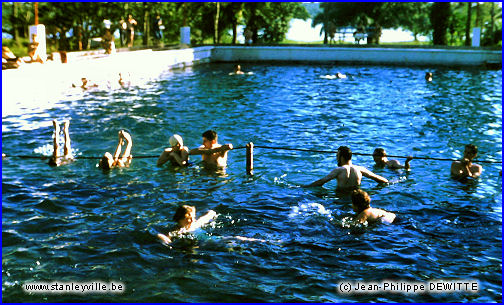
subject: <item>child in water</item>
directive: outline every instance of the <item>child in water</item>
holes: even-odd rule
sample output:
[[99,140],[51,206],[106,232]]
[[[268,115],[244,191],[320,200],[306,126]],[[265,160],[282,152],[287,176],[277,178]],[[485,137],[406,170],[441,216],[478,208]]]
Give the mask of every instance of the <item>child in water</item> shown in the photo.
[[208,223],[216,217],[217,213],[212,210],[209,211],[203,216],[196,220],[196,207],[187,205],[183,205],[178,207],[173,218],[173,219],[177,224],[175,228],[167,234],[158,234],[157,237],[164,242],[168,244],[172,242],[173,238],[185,233],[194,231]]
[[373,208],[369,205],[371,200],[368,194],[364,190],[358,189],[353,191],[351,196],[352,200],[352,206],[353,210],[357,213],[355,221],[361,223],[365,223],[366,221],[369,223],[373,223],[379,220],[383,222],[389,223],[393,222],[396,216],[394,213],[389,212],[379,209]]

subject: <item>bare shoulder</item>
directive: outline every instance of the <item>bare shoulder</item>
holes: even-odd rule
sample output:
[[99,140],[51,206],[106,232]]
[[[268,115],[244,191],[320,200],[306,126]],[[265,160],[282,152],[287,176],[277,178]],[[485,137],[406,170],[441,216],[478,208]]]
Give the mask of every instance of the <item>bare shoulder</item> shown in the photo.
[[403,167],[402,166],[399,161],[394,159],[395,160],[389,160],[387,163],[387,167],[394,169],[399,168]]

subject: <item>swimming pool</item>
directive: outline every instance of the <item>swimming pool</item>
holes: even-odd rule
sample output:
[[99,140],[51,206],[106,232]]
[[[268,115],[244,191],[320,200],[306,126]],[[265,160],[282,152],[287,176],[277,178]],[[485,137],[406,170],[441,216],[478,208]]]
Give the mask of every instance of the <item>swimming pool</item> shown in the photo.
[[[398,214],[397,224],[372,226],[357,231],[342,224],[344,218],[352,215],[349,198],[336,192],[334,181],[319,188],[299,188],[323,176],[336,166],[335,155],[255,148],[253,178],[245,174],[245,149],[230,151],[226,173],[215,173],[201,168],[198,155],[191,158],[195,165],[185,169],[155,166],[156,159],[134,159],[131,167],[104,173],[96,168],[97,160],[81,159],[67,166],[52,169],[42,160],[9,158],[2,161],[2,288],[4,301],[214,302],[218,301],[331,302],[502,302],[502,189],[499,164],[484,164],[484,173],[476,183],[464,184],[449,179],[449,161],[413,160],[410,173],[373,168],[372,157],[354,156],[353,161],[393,181],[383,187],[364,177],[361,187],[370,193],[373,205]],[[201,132],[211,128],[219,133],[219,142],[242,146],[251,141],[257,145],[335,151],[339,145],[348,145],[354,152],[371,153],[376,146],[384,147],[389,154],[422,157],[459,158],[467,142],[479,146],[479,160],[502,160],[502,71],[434,69],[434,82],[424,82],[424,69],[411,67],[241,64],[244,71],[254,71],[253,75],[227,75],[234,67],[230,64],[211,64],[165,73],[150,81],[133,84],[129,90],[70,91],[60,101],[13,110],[2,117],[2,151],[9,155],[32,155],[51,142],[52,119],[70,119],[71,144],[80,156],[99,156],[115,148],[118,130],[125,127],[133,136],[133,155],[159,155],[167,145],[170,134],[179,133],[190,148],[201,145]],[[479,292],[406,294],[386,292],[347,295],[338,291],[339,283],[354,282],[370,283],[386,281],[427,282],[438,280],[479,281]],[[178,204],[196,205],[198,216],[212,208],[220,215],[203,236],[167,247],[156,241],[155,234],[171,224],[171,218]],[[54,282],[121,282],[127,287],[123,294],[27,294],[22,289],[23,283]],[[265,243],[225,239],[233,235],[269,240]],[[347,79],[320,78],[338,72],[346,73]]]

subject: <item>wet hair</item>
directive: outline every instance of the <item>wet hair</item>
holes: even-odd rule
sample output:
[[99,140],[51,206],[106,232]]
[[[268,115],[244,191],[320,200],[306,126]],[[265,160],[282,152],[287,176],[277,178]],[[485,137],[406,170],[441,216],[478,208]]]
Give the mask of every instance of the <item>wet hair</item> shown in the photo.
[[370,201],[371,201],[370,197],[367,192],[364,191],[360,189],[355,189],[357,190],[353,190],[351,196],[352,202],[357,208],[359,213],[370,207]]
[[109,154],[111,153],[105,153],[99,162],[99,167],[105,170],[111,169],[111,168],[108,161],[109,161],[109,159],[108,155],[112,156]]
[[348,161],[351,160],[352,156],[352,152],[349,147],[345,146],[340,146],[338,149],[338,151],[340,155],[340,157],[342,157],[346,160]]
[[183,205],[178,207],[173,217],[173,221],[177,222],[186,218],[186,214],[190,214],[191,212],[195,211],[195,207],[187,205]]
[[217,133],[215,131],[211,130],[208,130],[206,131],[201,135],[205,138],[210,141],[217,140]]
[[478,149],[477,146],[476,146],[472,144],[468,144],[464,146],[467,151],[468,152],[475,155],[478,153]]
[[385,150],[382,148],[376,148],[373,153],[373,156],[384,157],[386,156]]

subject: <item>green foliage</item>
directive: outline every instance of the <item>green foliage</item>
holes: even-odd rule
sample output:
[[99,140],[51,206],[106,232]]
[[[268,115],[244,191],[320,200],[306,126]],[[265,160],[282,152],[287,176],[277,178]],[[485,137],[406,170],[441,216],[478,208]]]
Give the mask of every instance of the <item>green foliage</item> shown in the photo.
[[310,17],[307,11],[300,3],[292,2],[248,2],[244,4],[244,16],[247,28],[251,30],[253,34],[252,38],[254,42],[278,43],[284,39],[287,32],[288,32],[290,20],[294,18],[305,20]]
[[383,2],[375,2],[371,3],[359,2],[355,3],[347,2],[339,2],[335,3],[321,3],[322,12],[316,15],[313,21],[312,25],[322,24],[322,31],[326,32],[326,37],[331,28],[331,24],[339,28],[346,27],[351,27],[363,30],[368,29],[368,42],[374,43],[378,43],[382,28],[397,28],[401,27],[412,31],[416,37],[417,34],[426,34],[429,32],[428,11],[429,3]]

